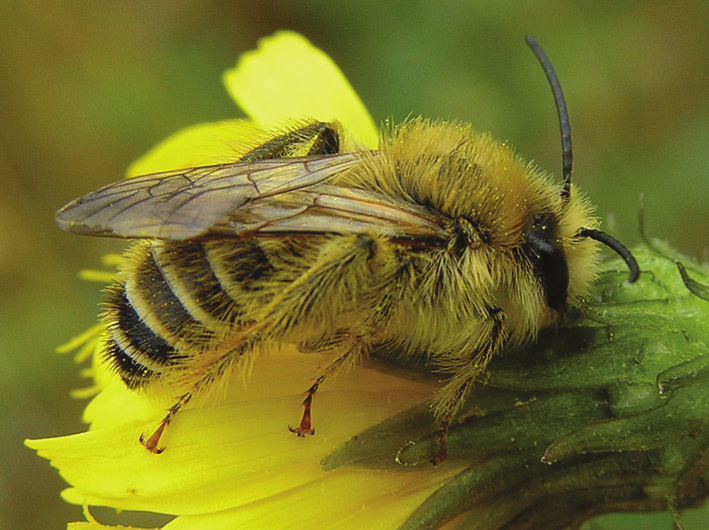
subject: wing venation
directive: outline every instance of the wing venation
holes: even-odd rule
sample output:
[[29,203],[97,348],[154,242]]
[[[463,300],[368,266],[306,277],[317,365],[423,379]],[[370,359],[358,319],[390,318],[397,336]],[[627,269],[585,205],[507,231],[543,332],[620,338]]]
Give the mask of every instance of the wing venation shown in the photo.
[[377,156],[376,153],[350,153],[324,157],[284,158],[245,163],[236,163],[165,172],[127,179],[102,188],[72,202],[57,212],[56,221],[62,229],[81,234],[108,237],[169,239],[173,240],[240,237],[248,233],[278,234],[299,233],[357,233],[368,231],[390,236],[415,239],[437,237],[441,231],[441,220],[422,206],[373,191],[329,184],[333,178],[353,168],[365,156]]

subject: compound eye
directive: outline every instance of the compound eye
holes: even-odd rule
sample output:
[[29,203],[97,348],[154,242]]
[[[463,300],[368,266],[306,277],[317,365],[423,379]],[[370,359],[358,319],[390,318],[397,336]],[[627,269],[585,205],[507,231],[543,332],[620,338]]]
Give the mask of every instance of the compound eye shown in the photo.
[[560,311],[564,308],[568,292],[569,278],[568,266],[563,251],[553,244],[553,232],[551,221],[536,222],[526,233],[527,246],[531,252],[532,257],[535,264],[535,272],[540,280],[545,294],[548,307]]

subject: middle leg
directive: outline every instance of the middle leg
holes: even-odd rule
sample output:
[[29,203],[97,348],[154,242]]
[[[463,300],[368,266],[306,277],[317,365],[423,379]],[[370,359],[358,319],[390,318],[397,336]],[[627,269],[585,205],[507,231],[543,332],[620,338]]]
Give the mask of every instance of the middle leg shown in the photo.
[[302,418],[298,427],[287,426],[290,431],[300,437],[308,435],[314,435],[315,431],[312,425],[312,421],[311,408],[313,397],[321,385],[326,379],[336,377],[338,373],[345,372],[351,367],[355,365],[361,358],[365,349],[364,342],[358,339],[354,339],[346,344],[338,344],[338,351],[345,351],[339,355],[320,370],[320,372],[314,383],[310,386],[306,392],[306,397],[302,403],[304,409]]
[[311,409],[313,397],[325,380],[331,378],[355,365],[369,350],[377,335],[377,331],[386,325],[391,312],[391,302],[382,302],[382,293],[387,291],[387,285],[402,266],[392,245],[384,238],[361,234],[330,239],[320,249],[317,261],[272,301],[266,318],[270,323],[264,334],[295,338],[313,345],[315,350],[333,354],[333,359],[323,367],[307,391],[303,402],[304,412],[299,426],[288,428],[300,437],[313,433]]

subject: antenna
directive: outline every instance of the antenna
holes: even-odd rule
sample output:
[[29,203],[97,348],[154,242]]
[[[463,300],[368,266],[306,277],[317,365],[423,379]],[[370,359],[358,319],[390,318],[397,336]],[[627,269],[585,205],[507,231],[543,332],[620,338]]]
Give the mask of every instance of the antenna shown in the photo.
[[557,110],[561,135],[562,153],[562,173],[564,184],[561,194],[562,199],[568,200],[570,193],[571,178],[573,167],[573,163],[571,133],[569,117],[566,103],[558,77],[549,59],[535,38],[531,35],[527,35],[526,40],[528,44],[539,61],[543,69],[553,93]]
[[[561,194],[562,200],[568,201],[570,197],[571,178],[573,167],[571,132],[568,112],[566,103],[558,77],[549,59],[535,38],[531,35],[527,35],[526,40],[528,44],[541,64],[553,93],[557,110],[561,135],[562,153],[562,172],[564,184]],[[616,239],[605,233],[594,229],[581,228],[577,235],[581,237],[586,237],[598,241],[617,253],[625,262],[629,270],[628,282],[633,283],[639,278],[640,271],[637,261],[629,250]]]

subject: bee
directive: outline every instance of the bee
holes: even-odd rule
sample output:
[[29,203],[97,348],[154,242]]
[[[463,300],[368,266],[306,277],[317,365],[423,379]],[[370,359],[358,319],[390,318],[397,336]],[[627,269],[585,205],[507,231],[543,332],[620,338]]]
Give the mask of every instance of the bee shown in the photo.
[[564,180],[556,182],[501,143],[462,124],[414,119],[383,132],[378,150],[347,148],[338,122],[304,122],[247,151],[235,162],[152,174],[120,181],[73,201],[56,213],[59,227],[78,234],[135,239],[127,251],[117,281],[107,289],[103,319],[108,335],[104,356],[129,389],[145,389],[157,381],[170,384],[177,399],[152,435],[140,441],[150,452],[161,453],[160,436],[181,409],[219,377],[277,344],[288,344],[332,354],[306,391],[301,422],[290,430],[300,436],[314,434],[311,413],[312,398],[323,383],[380,347],[392,348],[409,358],[425,356],[429,364],[453,375],[432,399],[440,443],[434,464],[446,459],[446,436],[452,419],[489,362],[505,347],[516,347],[534,340],[538,332],[557,321],[567,305],[585,294],[597,273],[597,241],[618,253],[628,265],[630,283],[640,276],[637,261],[622,243],[600,230],[590,203],[571,182],[572,158],[569,119],[558,78],[541,47],[530,35],[527,41],[543,67],[557,105],[562,139]]

